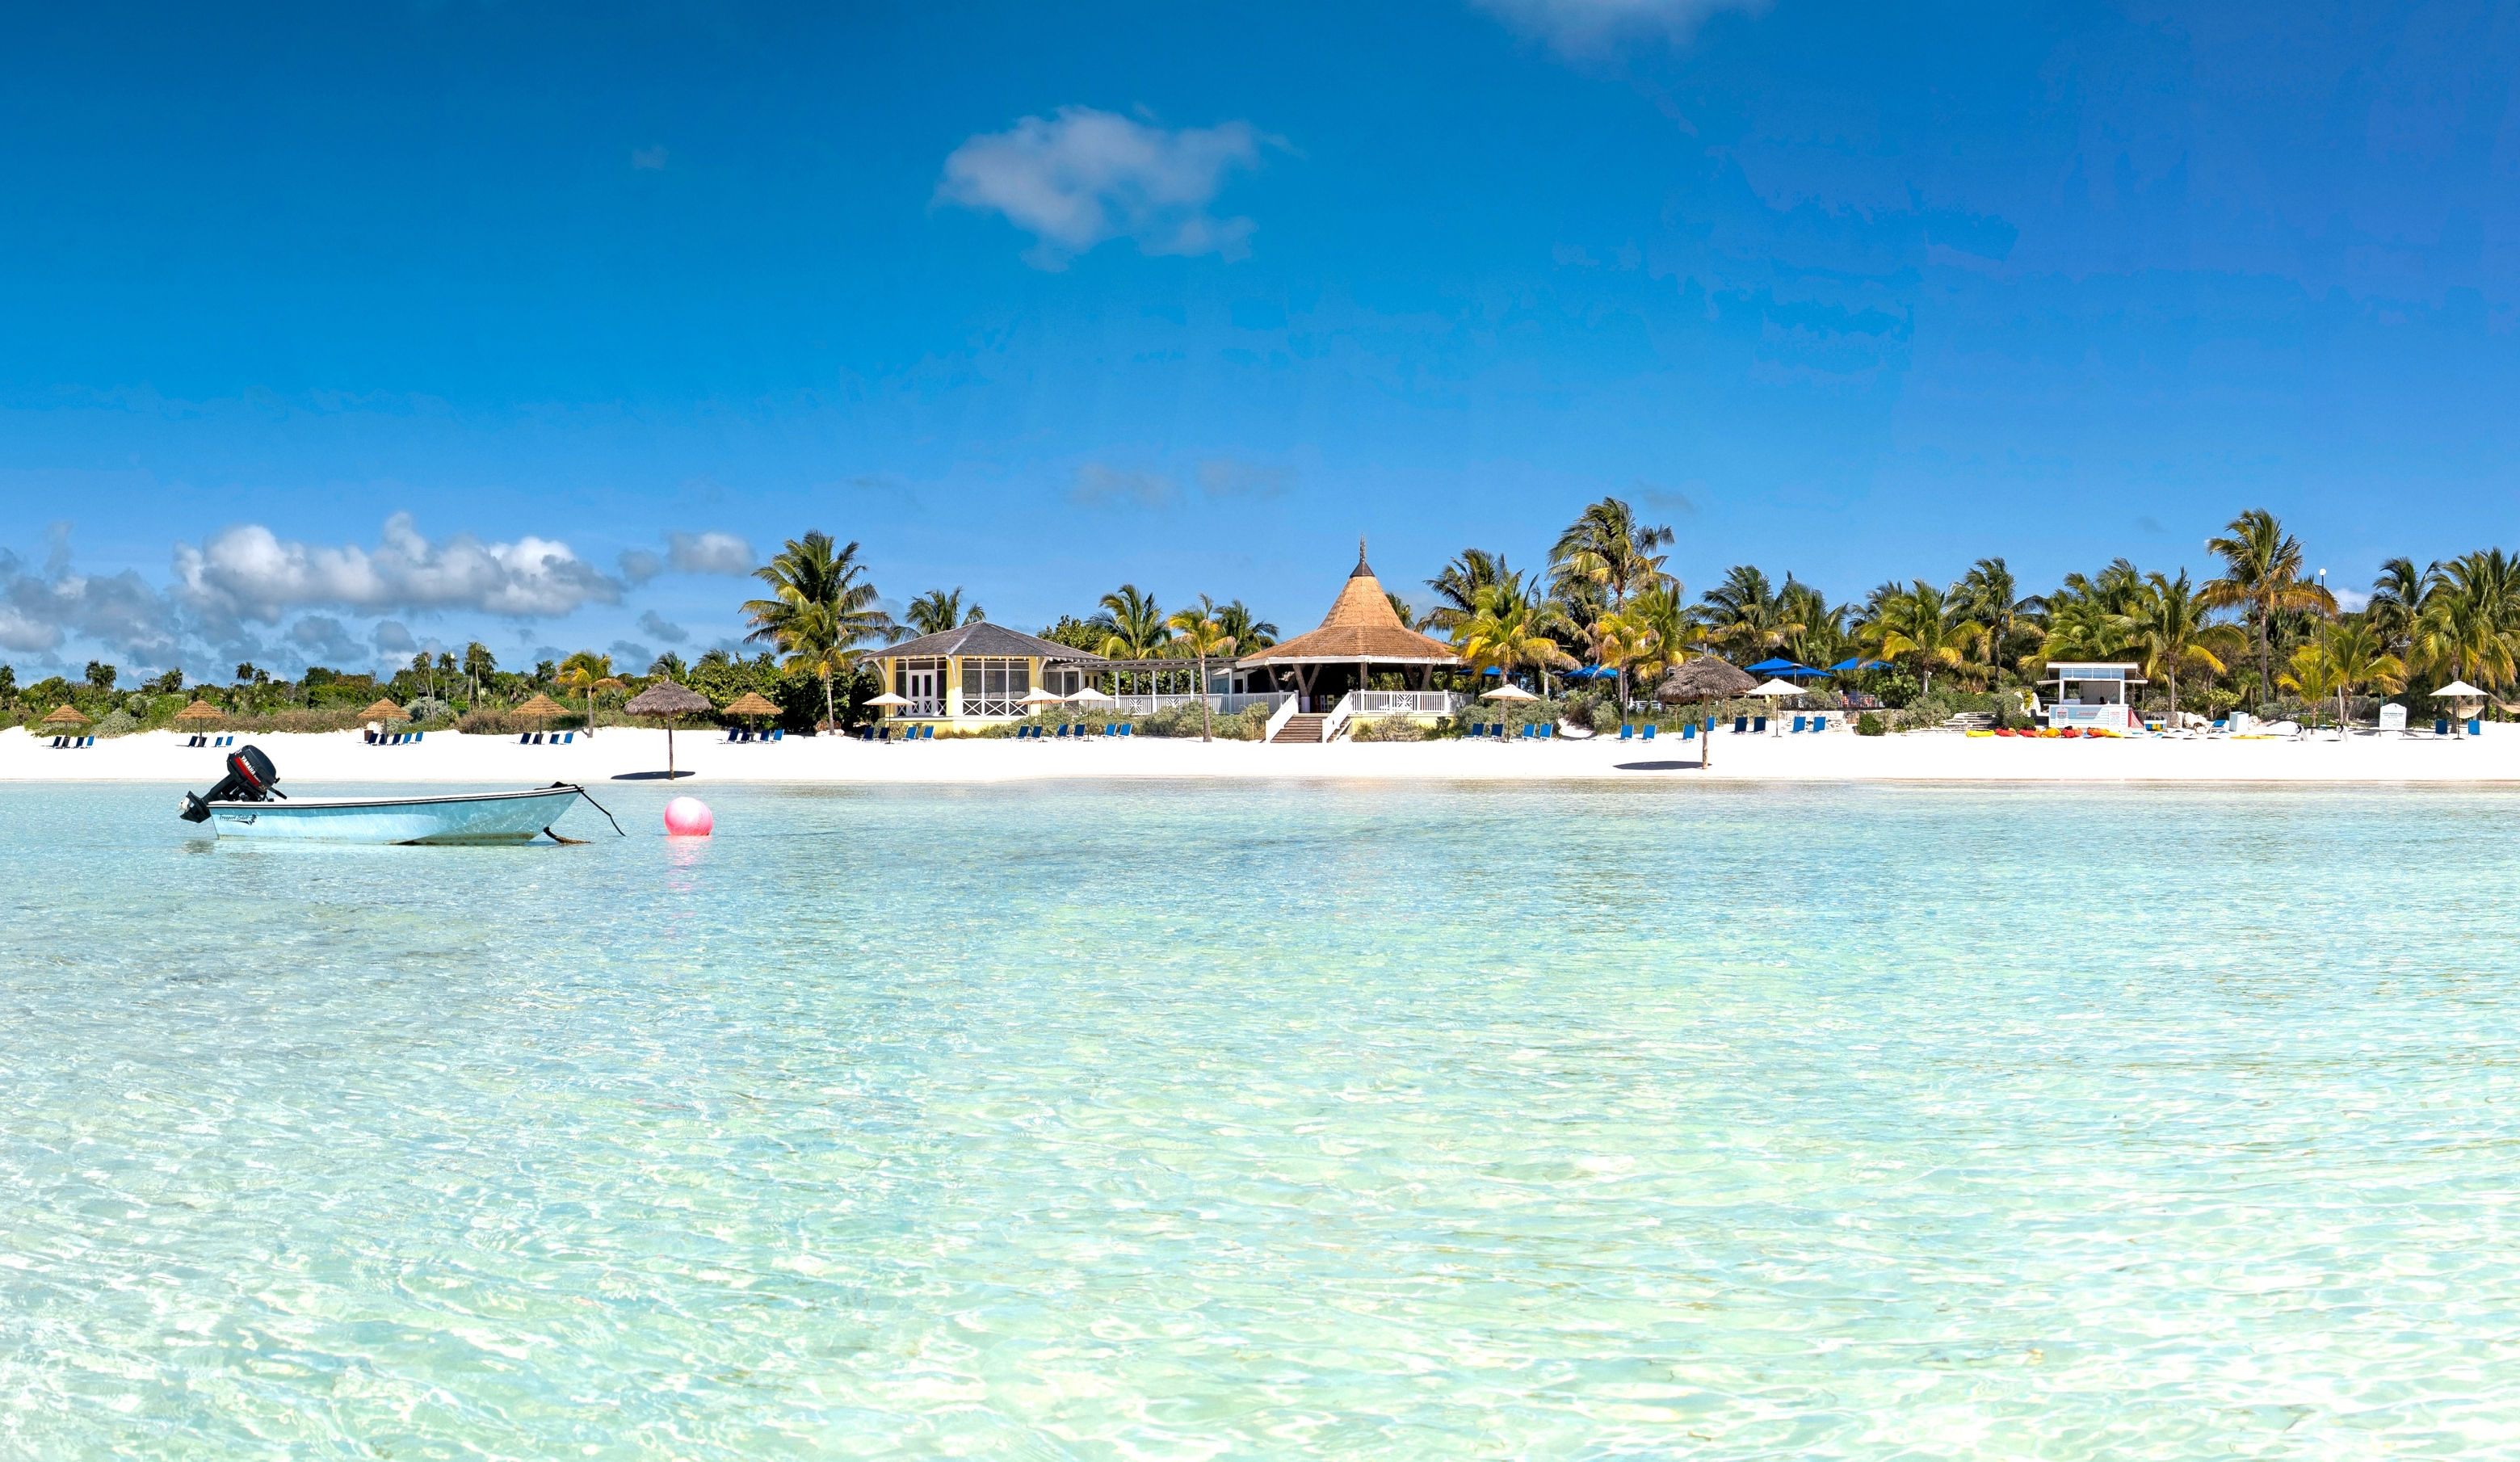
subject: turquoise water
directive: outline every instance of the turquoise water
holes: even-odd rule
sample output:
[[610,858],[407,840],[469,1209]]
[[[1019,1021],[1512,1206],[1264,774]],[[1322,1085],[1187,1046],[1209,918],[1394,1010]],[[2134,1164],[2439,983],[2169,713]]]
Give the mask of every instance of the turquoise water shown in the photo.
[[2508,927],[2510,793],[1319,786],[873,791],[705,788],[721,832],[704,845],[655,837],[661,789],[617,794],[629,840],[528,849],[287,848],[189,842],[168,789],[9,789],[0,913],[0,1452],[39,1456],[2450,1456],[2520,1451],[2520,993]]

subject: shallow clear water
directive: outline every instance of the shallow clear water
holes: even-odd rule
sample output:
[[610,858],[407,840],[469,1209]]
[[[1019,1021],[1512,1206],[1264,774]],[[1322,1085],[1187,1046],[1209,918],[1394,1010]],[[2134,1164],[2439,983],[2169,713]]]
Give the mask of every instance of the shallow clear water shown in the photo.
[[298,848],[188,842],[167,789],[9,789],[0,932],[0,1451],[32,1455],[747,1456],[899,1452],[1028,1456],[2452,1456],[2520,1450],[2520,995],[2506,911],[2520,796],[2482,792],[1131,786],[953,791],[707,789],[721,831],[704,845],[654,837],[662,789],[616,793],[629,840],[528,849]]

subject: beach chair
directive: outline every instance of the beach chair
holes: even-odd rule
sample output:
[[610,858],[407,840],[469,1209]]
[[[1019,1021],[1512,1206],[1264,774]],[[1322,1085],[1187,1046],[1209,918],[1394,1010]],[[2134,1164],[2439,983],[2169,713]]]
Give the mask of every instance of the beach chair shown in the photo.
[[68,740],[67,736],[56,736],[53,740],[50,749],[60,750],[66,748]]
[[2451,722],[2446,718],[2437,718],[2434,724],[2434,736],[2439,737],[2446,737],[2450,735]]
[[1749,728],[1749,718],[1745,716],[1736,716],[1732,728],[1733,734],[1737,735],[1748,734]]
[[1768,718],[1762,715],[1754,718],[1750,734],[1764,734],[1767,729]]
[[1070,739],[1070,724],[1061,722],[1058,727],[1055,739],[1065,741]]
[[562,740],[562,744],[573,744],[574,736],[574,732],[572,731],[564,734]]
[[532,736],[532,733],[520,733],[518,740],[518,745],[530,745]]
[[1118,729],[1118,734],[1124,738],[1134,738],[1134,723],[1123,723]]
[[1683,723],[1681,730],[1681,739],[1685,741],[1697,739],[1698,727],[1695,721]]
[[1471,723],[1466,729],[1464,735],[1465,739],[1484,739],[1486,729],[1484,723]]
[[1804,733],[1808,719],[1802,715],[1795,715],[1791,722],[1789,734],[1799,735]]
[[2467,719],[2465,735],[2472,738],[2481,736],[2483,722],[2481,716]]
[[414,744],[418,744],[425,736],[425,732],[414,732],[411,739]]
[[770,734],[770,740],[775,743],[784,742],[785,731],[784,727],[774,729]]
[[1623,722],[1620,727],[1618,737],[1618,742],[1625,743],[1632,740],[1632,727],[1628,724]]
[[1655,739],[1658,727],[1653,723],[1646,723],[1642,727],[1641,740],[1649,743]]
[[1553,738],[1553,725],[1543,723],[1538,728],[1539,739],[1546,741]]
[[78,744],[82,748],[92,749],[95,744],[96,736],[90,735],[82,739]]

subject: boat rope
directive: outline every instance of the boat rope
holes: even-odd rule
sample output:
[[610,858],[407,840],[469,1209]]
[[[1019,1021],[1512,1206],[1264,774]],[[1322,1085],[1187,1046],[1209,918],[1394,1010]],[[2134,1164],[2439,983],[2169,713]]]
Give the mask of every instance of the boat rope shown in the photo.
[[[627,837],[609,811],[588,795],[581,785],[555,781],[552,785],[554,789],[566,787],[575,790],[583,800],[603,813],[612,825],[617,836]],[[555,834],[551,834],[557,842],[567,843],[584,841],[562,839]],[[551,830],[546,828],[546,833],[550,834]]]

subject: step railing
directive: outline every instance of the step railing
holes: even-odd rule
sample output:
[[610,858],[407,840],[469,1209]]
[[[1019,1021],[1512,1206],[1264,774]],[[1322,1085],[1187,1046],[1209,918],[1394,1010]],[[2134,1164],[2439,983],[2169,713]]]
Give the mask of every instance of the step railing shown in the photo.
[[1266,726],[1262,740],[1264,744],[1275,741],[1279,733],[1293,716],[1298,713],[1301,698],[1290,695],[1272,714]]
[[1327,743],[1334,741],[1345,735],[1357,712],[1359,693],[1350,692],[1339,700],[1325,716],[1322,726],[1322,742]]

